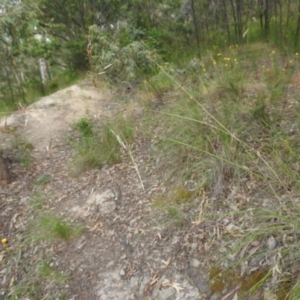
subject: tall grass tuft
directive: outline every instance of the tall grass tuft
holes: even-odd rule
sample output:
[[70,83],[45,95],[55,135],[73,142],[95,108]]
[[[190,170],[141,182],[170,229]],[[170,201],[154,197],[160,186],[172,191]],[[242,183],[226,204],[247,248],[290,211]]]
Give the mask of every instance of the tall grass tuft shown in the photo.
[[[243,297],[251,297],[263,286],[280,299],[298,299],[300,273],[298,247],[300,202],[298,197],[300,164],[299,155],[300,101],[297,82],[299,66],[298,56],[282,54],[277,50],[261,43],[244,47],[233,46],[223,53],[214,51],[204,61],[203,65],[190,75],[187,70],[184,84],[170,73],[169,78],[178,89],[171,102],[156,113],[160,125],[157,134],[159,138],[158,149],[164,158],[163,163],[165,167],[164,180],[177,185],[192,181],[198,190],[204,191],[208,202],[205,219],[214,219],[217,223],[225,224],[220,234],[223,240],[216,252],[220,255],[219,267],[223,270],[230,267],[247,276],[259,269],[266,271],[255,284],[257,288],[244,291]],[[167,210],[170,206],[169,202],[162,197],[155,205]],[[168,212],[177,218],[180,207]],[[194,81],[196,71],[201,79]],[[224,247],[229,255],[224,259]],[[194,210],[198,209],[195,202]]]
[[86,170],[92,168],[100,168],[107,164],[108,165],[118,163],[122,161],[122,148],[117,138],[116,134],[121,137],[121,139],[130,143],[134,139],[133,128],[129,121],[123,118],[117,118],[112,122],[105,122],[101,124],[87,118],[83,118],[73,125],[77,136],[74,142],[74,147],[76,152],[74,161],[74,165],[81,170]]

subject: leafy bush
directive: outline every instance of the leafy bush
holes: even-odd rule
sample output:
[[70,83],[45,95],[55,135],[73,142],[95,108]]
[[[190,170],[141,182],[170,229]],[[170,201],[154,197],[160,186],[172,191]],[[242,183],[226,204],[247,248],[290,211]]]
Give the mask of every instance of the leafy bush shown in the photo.
[[145,73],[152,73],[156,71],[156,65],[160,60],[155,51],[148,49],[144,43],[140,41],[134,41],[123,47],[116,35],[109,36],[107,33],[100,30],[95,26],[90,26],[89,36],[92,46],[90,61],[92,71],[95,75],[104,77],[114,83],[125,82],[133,82],[140,76]]

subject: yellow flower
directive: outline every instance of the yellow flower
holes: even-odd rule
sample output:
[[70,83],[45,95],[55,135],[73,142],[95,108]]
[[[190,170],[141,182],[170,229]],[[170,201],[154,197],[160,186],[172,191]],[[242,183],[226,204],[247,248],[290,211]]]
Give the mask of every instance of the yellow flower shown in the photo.
[[213,64],[214,65],[218,64],[217,63],[214,59]]
[[218,53],[217,56],[222,56],[222,53]]
[[226,67],[229,65],[225,64],[225,68]]
[[2,244],[5,244],[9,241],[5,238],[3,238],[1,241]]
[[207,69],[203,68],[203,71],[206,72],[206,70]]
[[294,54],[297,56],[300,54],[296,53]]
[[274,50],[273,49],[272,54],[275,54],[277,52]]

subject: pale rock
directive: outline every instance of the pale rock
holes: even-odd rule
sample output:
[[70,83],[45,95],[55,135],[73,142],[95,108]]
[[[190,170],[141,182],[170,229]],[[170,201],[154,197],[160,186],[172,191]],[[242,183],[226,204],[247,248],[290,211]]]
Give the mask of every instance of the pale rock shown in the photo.
[[277,244],[277,243],[276,239],[272,236],[270,236],[267,242],[267,243],[269,250],[271,250],[275,249],[275,248]]
[[172,300],[176,299],[176,290],[172,287],[168,287],[170,288],[163,289],[158,291],[157,298],[155,299],[160,300]]
[[95,191],[91,194],[87,200],[87,204],[92,205],[96,205],[99,209],[99,211],[103,214],[108,214],[114,211],[116,207],[115,200],[114,202],[115,196],[115,195],[111,189],[107,189],[99,192]]
[[192,258],[192,260],[191,258],[189,262],[190,266],[190,267],[197,268],[199,268],[201,264],[201,263],[198,259]]
[[136,277],[131,277],[130,282],[130,287],[135,290],[138,288],[139,283],[139,279]]
[[124,269],[121,269],[119,273],[120,276],[123,277],[124,277],[126,273]]
[[191,246],[191,250],[192,252],[195,251],[198,246],[198,243],[192,243]]
[[112,267],[114,265],[114,261],[110,261],[112,262],[109,262],[106,266],[107,269]]

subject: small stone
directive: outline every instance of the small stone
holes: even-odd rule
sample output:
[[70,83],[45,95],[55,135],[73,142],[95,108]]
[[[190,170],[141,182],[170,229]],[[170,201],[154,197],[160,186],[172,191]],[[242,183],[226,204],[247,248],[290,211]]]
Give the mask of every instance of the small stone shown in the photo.
[[256,247],[260,245],[260,242],[257,240],[255,240],[251,242],[251,246]]
[[173,245],[178,243],[179,239],[179,237],[178,236],[174,236],[172,239],[171,244],[173,244]]
[[157,295],[157,300],[173,300],[175,299],[176,291],[173,287],[170,287],[159,291]]
[[87,240],[85,236],[82,236],[78,241],[76,245],[76,247],[79,251],[80,250],[87,244]]
[[29,202],[30,198],[31,197],[26,196],[22,197],[21,195],[20,200],[20,204],[24,204]]
[[124,269],[121,269],[119,273],[120,276],[123,277],[124,277],[126,273]]
[[97,205],[99,210],[102,214],[106,214],[110,213],[115,210],[115,204],[114,200],[115,196],[112,190],[111,189],[107,189],[107,190],[97,192],[97,191],[91,194],[87,200],[87,204],[92,205]]
[[132,219],[129,223],[130,227],[134,227],[133,226],[136,221],[136,219]]
[[271,250],[275,249],[275,248],[277,244],[277,243],[276,239],[272,236],[270,236],[267,242],[269,250]]
[[227,225],[230,223],[230,220],[226,218],[224,218],[223,221],[224,224]]
[[76,265],[73,263],[71,263],[69,267],[71,271],[74,271],[76,269]]
[[150,282],[150,278],[148,276],[144,276],[141,281],[140,284],[140,292],[143,292],[146,287],[149,283]]
[[193,251],[198,247],[198,243],[192,243],[191,246],[191,251]]
[[109,268],[113,266],[114,265],[114,261],[109,262],[106,266],[106,268]]
[[131,277],[130,282],[130,287],[133,289],[137,289],[139,284],[139,279],[136,277]]
[[189,262],[190,266],[190,267],[197,268],[201,265],[201,263],[198,259],[192,258],[192,260],[191,258]]
[[152,291],[152,297],[153,299],[157,299],[158,294],[159,292],[159,290],[157,286],[155,286]]

